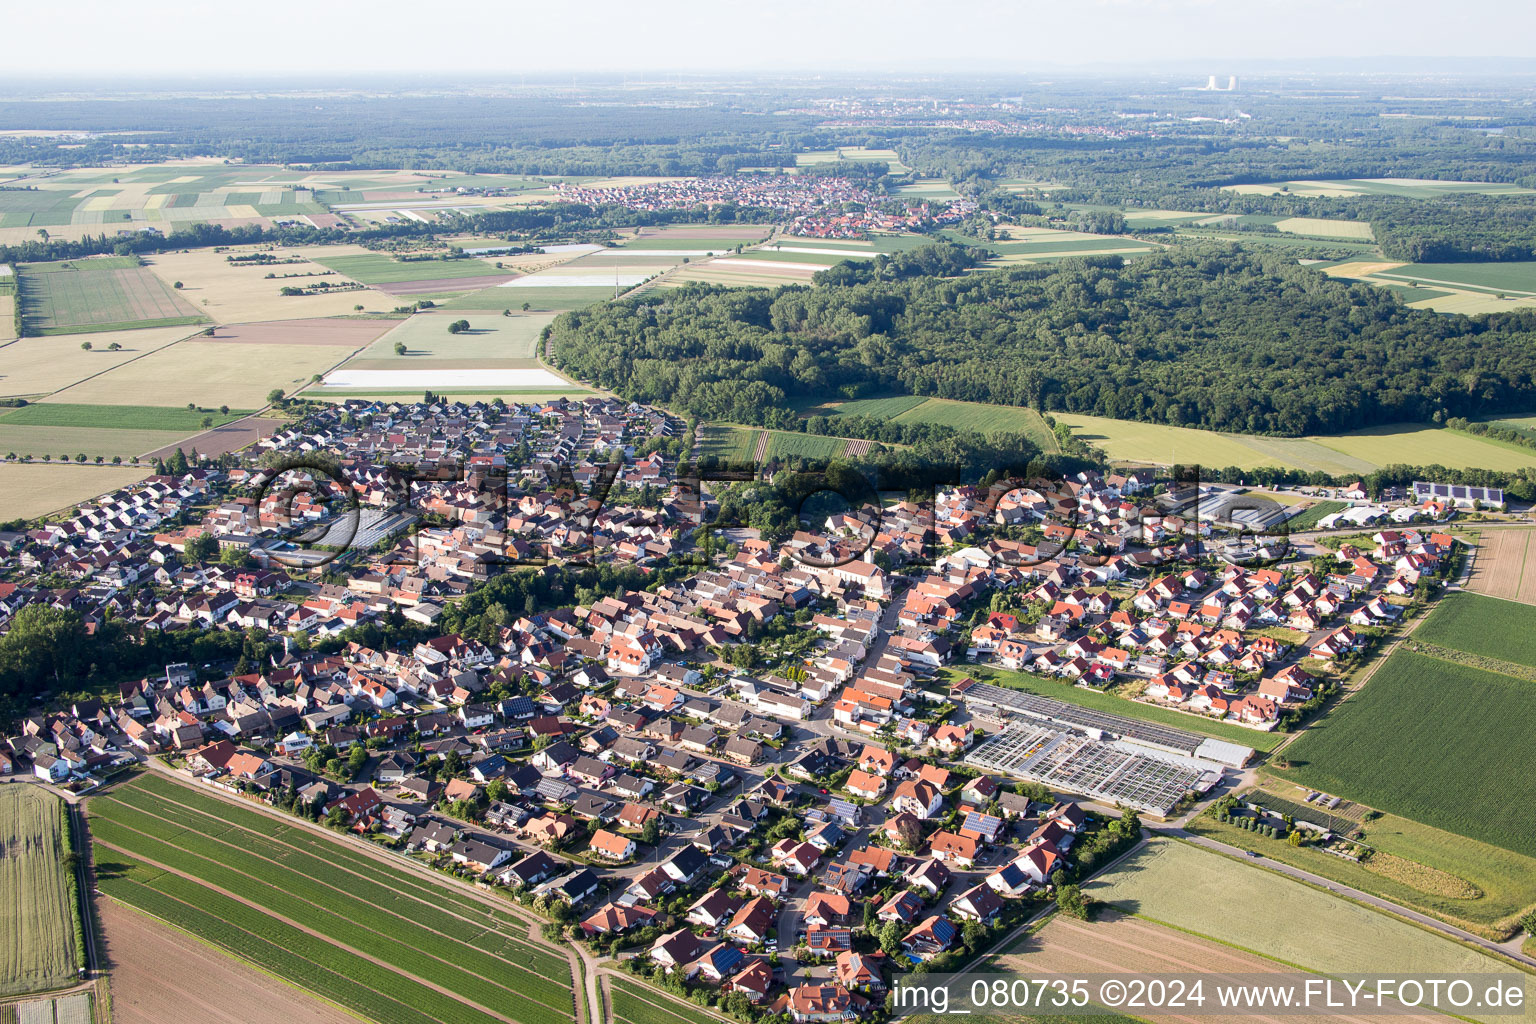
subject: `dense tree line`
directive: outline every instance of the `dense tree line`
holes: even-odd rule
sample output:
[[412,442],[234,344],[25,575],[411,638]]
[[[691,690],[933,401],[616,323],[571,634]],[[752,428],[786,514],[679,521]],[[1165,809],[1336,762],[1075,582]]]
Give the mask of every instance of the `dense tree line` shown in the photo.
[[1385,290],[1331,279],[1286,259],[1225,246],[1188,246],[1124,263],[1116,257],[1069,260],[1049,267],[1018,267],[951,278],[870,279],[868,269],[833,269],[822,287],[738,290],[699,285],[562,315],[553,325],[555,359],[563,370],[637,400],[667,404],[700,418],[777,426],[789,407],[890,392],[1077,412],[1175,425],[1291,436],[1342,431],[1385,422],[1477,415],[1531,407],[1536,398],[1536,314],[1528,310],[1469,319],[1409,309]]
[[1388,258],[1410,262],[1491,261],[1520,261],[1536,259],[1536,203],[1510,198],[1467,195],[1422,202],[1383,204],[1368,216],[1375,236]]
[[417,222],[378,226],[358,231],[295,224],[267,229],[254,225],[242,225],[231,228],[196,221],[167,235],[150,232],[138,232],[126,235],[88,235],[76,240],[50,238],[0,245],[0,264],[73,259],[100,254],[129,255],[191,248],[266,243],[305,245],[347,241],[360,242],[386,238],[427,236],[433,234],[434,226]]

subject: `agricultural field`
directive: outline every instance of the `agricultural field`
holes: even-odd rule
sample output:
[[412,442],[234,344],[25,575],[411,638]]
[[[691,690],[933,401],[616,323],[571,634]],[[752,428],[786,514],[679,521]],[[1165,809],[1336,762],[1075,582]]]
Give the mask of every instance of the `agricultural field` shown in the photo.
[[441,365],[414,367],[407,358],[401,360],[402,368],[372,369],[339,368],[326,375],[321,382],[313,387],[314,391],[357,390],[408,391],[497,390],[509,394],[524,391],[545,393],[562,389],[569,382],[551,371],[536,367],[514,368],[446,368]]
[[[62,337],[25,338],[6,345],[0,351],[0,397],[32,397],[46,395],[107,371],[192,335],[195,328],[177,327],[102,333],[88,336],[93,349],[86,351],[80,347],[81,340]],[[110,350],[113,344],[119,345],[118,351]]]
[[[1200,973],[1251,975],[1293,971],[1289,965],[1152,921],[1107,911],[1089,923],[1058,914],[1003,956],[994,959],[992,967],[1023,978],[1079,977],[1107,973],[1157,975]],[[1212,1012],[1197,1019],[1215,1024],[1238,1024],[1252,1019],[1236,1013],[1227,1015]],[[1151,1024],[1192,1020],[1188,1015],[1151,1013],[1142,1018]],[[1358,1021],[1357,1017],[1318,1015],[1318,1021]],[[1390,1019],[1432,1021],[1432,1015],[1411,1016],[1405,1013]]]
[[886,162],[893,174],[906,173],[910,169],[901,162],[895,151],[891,149],[874,149],[862,147],[842,147],[835,149],[802,152],[795,154],[795,163],[797,167],[848,161]]
[[790,459],[827,460],[840,456],[843,452],[847,439],[838,437],[785,431],[768,431],[768,444],[765,457],[769,459]]
[[[358,304],[373,312],[392,309],[401,302],[396,298],[374,289],[344,291],[331,294],[284,296],[279,293],[284,286],[306,287],[322,282],[339,282],[345,278],[314,262],[280,263],[270,265],[230,263],[227,257],[261,251],[268,252],[280,260],[302,258],[296,249],[264,247],[242,247],[219,251],[204,249],[146,255],[143,262],[164,284],[184,283],[179,295],[199,312],[222,324],[312,318],[355,314]],[[291,274],[315,274],[327,276],[285,277]],[[279,275],[268,280],[267,274]]]
[[1333,501],[1316,501],[1302,511],[1285,522],[1285,528],[1289,531],[1302,531],[1315,528],[1320,520],[1325,517],[1344,510],[1349,507],[1348,503]]
[[[514,368],[536,367],[540,332],[555,318],[553,313],[516,313],[509,317],[498,314],[480,314],[467,316],[433,313],[418,313],[400,323],[344,364],[348,369],[397,369],[407,366]],[[469,320],[471,330],[455,334],[448,333],[448,325],[460,319]],[[407,346],[403,357],[394,352],[397,343]]]
[[1277,466],[1324,472],[1337,476],[1364,474],[1391,463],[1401,461],[1403,451],[1412,450],[1424,463],[1512,471],[1536,464],[1536,453],[1468,434],[1416,424],[1394,424],[1345,434],[1290,438],[1226,433],[1054,411],[1049,413],[1081,439],[1106,451],[1110,458],[1119,462],[1167,465],[1176,463],[1242,467]]
[[758,430],[719,424],[703,424],[700,428],[697,450],[699,457],[712,456],[725,461],[751,461],[757,448]]
[[1292,767],[1278,776],[1407,818],[1529,856],[1536,856],[1536,832],[1530,830],[1527,811],[1536,797],[1536,776],[1529,771],[1523,756],[1536,723],[1536,684],[1401,649],[1382,664],[1364,687],[1302,733],[1285,751]]
[[8,342],[16,337],[14,316],[15,302],[14,292],[0,292],[0,343]]
[[614,1019],[623,1024],[715,1024],[716,1018],[649,988],[640,983],[614,978],[609,982]]
[[1278,220],[1273,225],[1276,229],[1287,233],[1362,241],[1373,241],[1374,237],[1371,225],[1367,222],[1338,220],[1323,218],[1299,217],[1291,217]]
[[[55,393],[70,403],[183,406],[190,402],[203,407],[261,408],[266,405],[268,392],[277,387],[290,394],[309,383],[312,376],[325,373],[344,360],[350,351],[342,345],[245,341],[196,338],[165,347]],[[355,321],[381,333],[389,324],[384,321]]]
[[[985,247],[999,254],[998,258],[992,261],[992,266],[1045,261],[1067,257],[1111,254],[1132,255],[1160,249],[1160,245],[1128,237],[1088,233],[1057,229],[1025,227],[1010,225],[998,229],[1007,239],[984,243]],[[974,245],[978,243],[963,236],[952,236],[952,240]]]
[[495,909],[466,889],[390,868],[380,857],[346,847],[329,837],[158,777],[143,776],[89,800],[99,888],[109,897],[187,931],[204,941],[379,1024],[483,1024],[509,1017],[525,1024],[559,1024],[573,1019],[570,965],[561,954],[528,939],[528,923],[506,910]]
[[[32,240],[41,227],[54,237],[75,239],[138,225],[169,232],[200,222],[231,228],[246,226],[269,228],[286,223],[323,227],[408,220],[429,221],[446,209],[508,209],[549,188],[542,180],[507,175],[405,170],[307,172],[262,165],[226,165],[222,160],[194,159],[160,164],[77,169],[19,168],[10,184],[24,190],[0,193],[0,244]],[[443,196],[439,191],[460,186],[504,190],[509,196]]]
[[162,281],[133,258],[111,257],[49,263],[21,264],[18,277],[24,334],[37,335],[73,334],[202,323],[208,319],[178,296],[173,286]]
[[357,1018],[309,994],[266,975],[186,933],[110,899],[102,899],[95,908],[101,932],[98,948],[109,967],[112,1019],[115,1024],[164,1024],[167,1004],[194,1010],[202,1024],[248,1024],[259,1019],[305,1024],[355,1024]]
[[896,186],[895,193],[902,195],[913,196],[945,202],[961,198],[947,180],[936,178],[917,179],[911,184]]
[[[96,1020],[92,993],[87,990],[49,998],[23,1001],[7,1005],[0,1005],[0,1020],[9,1024],[12,1019],[18,1024],[92,1024]],[[10,1018],[6,1016],[7,1009],[14,1009],[16,1017]]]
[[523,286],[515,288],[487,287],[439,303],[439,308],[448,311],[520,311],[526,302],[531,311],[560,311],[581,308],[612,299],[614,290],[611,283],[605,286],[591,286],[548,284]]
[[900,423],[931,423],[984,433],[1003,431],[1024,434],[1045,452],[1056,452],[1058,448],[1054,434],[1038,412],[1028,407],[999,406],[935,398],[931,398],[891,417],[894,421]]
[[98,456],[109,462],[116,456],[125,462],[131,462],[144,453],[170,445],[196,432],[197,427],[187,431],[146,430],[80,427],[10,426],[0,419],[0,455],[12,454],[24,458],[39,458],[46,456],[59,461],[73,459],[82,454],[92,461]]
[[1327,267],[1324,272],[1331,276],[1350,278],[1394,290],[1400,299],[1414,308],[1470,315],[1536,306],[1536,262],[1439,263],[1406,264],[1392,261],[1357,259]]
[[1431,615],[1414,633],[1414,640],[1530,667],[1536,667],[1536,609],[1526,605],[1472,593],[1451,593],[1440,600]]
[[36,992],[74,984],[78,966],[76,938],[78,916],[64,862],[64,801],[42,789],[20,784],[0,786],[0,997]]
[[153,471],[148,467],[41,464],[0,464],[0,521],[22,518],[34,518],[72,507],[91,498],[141,480]]
[[386,254],[364,251],[348,254],[330,250],[337,247],[304,250],[307,258],[338,273],[344,277],[398,296],[432,292],[441,293],[469,291],[494,285],[513,279],[516,275],[496,268],[493,262],[469,257],[458,259],[422,259],[402,260]]
[[1084,707],[1168,726],[1266,751],[1271,750],[1284,738],[1284,734],[1257,730],[1124,697],[1111,693],[1076,686],[1066,682],[1047,679],[1035,674],[1008,670],[989,665],[979,669],[945,669],[940,672],[953,683],[968,675],[992,684],[1031,693]]
[[805,410],[809,413],[842,416],[867,416],[884,419],[893,419],[902,414],[923,405],[930,400],[922,396],[899,395],[890,397],[862,399],[839,403],[830,407]]
[[1536,549],[1536,530],[1485,530],[1478,539],[1467,589],[1475,593],[1536,606]]
[[1536,904],[1536,859],[1387,813],[1363,823],[1365,808],[1348,802],[1332,812],[1304,800],[1309,790],[1282,781],[1266,778],[1263,788],[1244,797],[1280,812],[1291,813],[1334,829],[1364,828],[1364,841],[1378,852],[1359,865],[1311,847],[1295,847],[1216,820],[1207,813],[1196,817],[1186,826],[1190,831],[1291,865],[1418,910],[1496,940],[1506,939],[1517,930],[1517,919]]
[[1269,195],[1288,194],[1303,197],[1340,197],[1360,195],[1380,195],[1410,198],[1427,198],[1450,195],[1471,194],[1492,196],[1532,194],[1533,190],[1510,184],[1403,178],[1377,178],[1370,179],[1308,180],[1260,184],[1225,186],[1224,190],[1246,195]]
[[1122,910],[1279,961],[1333,974],[1366,973],[1372,974],[1499,971],[1502,963],[1427,931],[1247,863],[1174,840],[1153,838],[1123,861],[1083,886],[1094,898],[1117,904]]
[[162,407],[119,405],[81,405],[59,402],[31,404],[17,409],[0,411],[0,426],[14,426],[81,427],[131,430],[159,430],[193,432],[202,429],[202,419],[211,416],[217,426],[244,416],[247,411],[235,410],[225,413],[214,410],[167,409]]

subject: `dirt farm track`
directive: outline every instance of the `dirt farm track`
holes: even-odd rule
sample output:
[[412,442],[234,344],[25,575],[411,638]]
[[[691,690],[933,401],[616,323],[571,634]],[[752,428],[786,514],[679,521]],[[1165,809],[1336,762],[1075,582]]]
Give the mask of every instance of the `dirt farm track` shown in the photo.
[[1467,589],[1483,595],[1536,605],[1536,529],[1499,529],[1483,531],[1480,536]]
[[113,1024],[356,1024],[358,1019],[235,960],[181,932],[104,897],[95,901],[104,939],[103,957],[109,968]]

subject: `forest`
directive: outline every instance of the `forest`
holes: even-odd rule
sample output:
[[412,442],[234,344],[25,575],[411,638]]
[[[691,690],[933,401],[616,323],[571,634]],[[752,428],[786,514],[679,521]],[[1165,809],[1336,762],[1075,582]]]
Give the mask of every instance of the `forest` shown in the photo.
[[[1333,279],[1284,259],[1227,245],[1183,246],[1127,263],[1112,255],[953,276],[902,276],[899,262],[833,267],[816,287],[729,290],[699,284],[563,315],[552,324],[555,362],[566,372],[636,400],[665,404],[699,418],[795,428],[792,408],[881,394],[908,394],[1084,413],[1182,426],[1289,436],[1339,432],[1379,423],[1479,416],[1536,406],[1536,310],[1469,318],[1409,309],[1387,291]],[[908,266],[933,261],[955,272],[964,259],[945,244],[907,254]]]

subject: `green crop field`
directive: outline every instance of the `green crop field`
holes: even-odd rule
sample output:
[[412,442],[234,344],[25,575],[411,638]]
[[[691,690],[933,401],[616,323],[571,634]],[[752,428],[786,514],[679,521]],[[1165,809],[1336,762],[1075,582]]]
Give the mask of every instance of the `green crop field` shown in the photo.
[[1499,941],[1515,933],[1519,916],[1536,905],[1536,859],[1387,813],[1361,824],[1362,807],[1350,803],[1332,816],[1323,806],[1305,803],[1305,790],[1277,780],[1266,780],[1265,788],[1248,797],[1277,811],[1291,813],[1335,829],[1364,827],[1366,841],[1379,855],[1358,865],[1310,846],[1298,848],[1216,820],[1209,815],[1199,815],[1187,825],[1190,831],[1314,873],[1432,915]]
[[885,419],[892,419],[929,401],[926,397],[919,396],[901,395],[891,397],[862,399],[840,403],[828,410],[829,414],[837,416],[848,416],[859,415]]
[[814,460],[826,460],[834,458],[842,452],[846,439],[838,437],[782,431],[770,431],[767,457],[771,459],[781,459],[800,458]]
[[25,332],[30,335],[76,334],[103,331],[203,323],[208,320],[176,295],[175,289],[129,258],[106,258],[47,264],[23,264],[19,269],[19,292]]
[[610,982],[614,1017],[629,1024],[715,1024],[717,1019],[673,1000],[638,983],[614,979]]
[[707,424],[700,427],[699,452],[701,457],[711,456],[728,461],[750,461],[754,455],[758,430],[717,424]]
[[1289,531],[1302,531],[1314,528],[1320,520],[1330,515],[1344,510],[1349,507],[1348,503],[1333,501],[1316,501],[1309,507],[1285,522],[1285,529]]
[[[312,260],[361,283],[371,285],[394,284],[419,281],[440,281],[449,282],[461,278],[483,278],[503,274],[509,277],[514,275],[495,267],[493,263],[471,258],[448,260],[419,260],[401,261],[384,254],[366,253],[355,255],[314,255]],[[445,287],[444,291],[452,291],[452,287]]]
[[1446,971],[1495,971],[1503,969],[1501,962],[1424,930],[1250,864],[1174,840],[1154,839],[1084,887],[1094,898],[1115,903],[1128,911],[1289,963],[1334,974],[1361,973],[1389,974]]
[[1536,607],[1466,592],[1450,594],[1440,601],[1432,614],[1415,632],[1414,638],[1431,644],[1536,668]]
[[195,432],[202,429],[202,420],[210,415],[217,427],[249,414],[250,410],[232,410],[228,413],[149,406],[118,405],[97,405],[43,402],[31,404],[0,414],[0,426],[35,426],[160,431]]
[[1376,272],[1373,277],[1430,284],[1445,283],[1461,287],[1526,296],[1536,295],[1536,262],[1509,261],[1505,262],[1463,263],[1416,263]]
[[973,430],[986,434],[1000,431],[1022,433],[1045,451],[1054,452],[1058,450],[1054,435],[1039,413],[1029,407],[992,405],[935,398],[894,415],[892,419],[899,423],[933,423],[963,430]]
[[78,966],[75,937],[77,912],[63,861],[63,803],[58,797],[28,785],[0,786],[0,997],[59,988],[74,983]]
[[1536,684],[1404,650],[1396,651],[1360,691],[1306,730],[1285,752],[1293,767],[1281,777],[1439,828],[1531,856],[1536,856],[1536,831],[1530,828],[1528,809],[1536,799],[1536,779],[1524,756],[1536,725]]
[[1049,680],[1037,675],[987,666],[979,670],[942,669],[941,674],[956,682],[968,675],[996,685],[1024,691],[1068,703],[1168,726],[1266,751],[1273,749],[1284,737],[1282,733],[1260,731],[1130,699],[1110,693],[1078,687],[1067,682]]
[[447,884],[411,876],[323,836],[159,778],[145,775],[89,802],[98,865],[122,864],[121,870],[101,870],[100,888],[107,894],[164,919],[373,1020],[419,1023],[423,1018],[465,1024],[484,1024],[498,1014],[531,1024],[570,1022],[573,1008],[568,961],[527,939],[527,923]]

